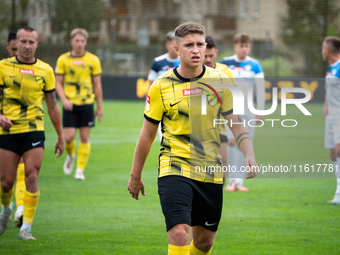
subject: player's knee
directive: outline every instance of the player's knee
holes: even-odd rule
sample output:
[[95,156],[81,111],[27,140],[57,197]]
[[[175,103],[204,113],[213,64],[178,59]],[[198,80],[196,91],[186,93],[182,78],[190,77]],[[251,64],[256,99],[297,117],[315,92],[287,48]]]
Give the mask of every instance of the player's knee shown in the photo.
[[336,150],[334,149],[330,149],[329,154],[330,152],[330,156],[333,162],[334,160],[335,162],[337,155]]
[[89,137],[87,137],[83,136],[85,137],[80,137],[81,144],[82,143],[86,143],[84,144],[89,143]]
[[40,171],[39,167],[31,165],[32,166],[27,166],[25,172],[25,179],[27,184],[27,182],[29,183],[33,183],[37,182],[38,179],[39,169]]
[[335,147],[335,153],[334,151],[335,156],[334,157],[340,158],[340,144],[337,144]]
[[65,141],[68,145],[69,144],[74,140],[74,137],[69,135],[65,135]]
[[170,238],[172,243],[174,243],[178,245],[188,245],[188,244],[190,241],[190,227],[188,230],[184,224],[180,224],[173,226],[169,232],[170,236],[168,237]]
[[235,139],[230,139],[229,141],[228,139],[227,145],[231,147],[237,146],[236,145]]
[[212,247],[214,243],[214,239],[210,238],[200,238],[196,243],[197,247],[196,248],[204,252],[208,252]]
[[6,193],[11,192],[9,191],[13,188],[14,184],[14,179],[13,181],[9,180],[3,180],[1,183],[1,189],[3,193]]

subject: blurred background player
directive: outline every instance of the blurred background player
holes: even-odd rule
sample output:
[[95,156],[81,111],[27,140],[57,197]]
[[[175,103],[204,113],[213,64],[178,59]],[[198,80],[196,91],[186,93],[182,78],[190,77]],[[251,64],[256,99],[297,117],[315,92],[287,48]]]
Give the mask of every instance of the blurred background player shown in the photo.
[[335,194],[333,200],[328,201],[328,203],[336,204],[340,205],[340,132],[340,62],[340,40],[338,37],[330,36],[324,39],[322,46],[322,53],[323,59],[329,63],[326,75],[326,92],[324,105],[323,109],[323,113],[325,117],[325,148],[330,150],[330,156],[333,163],[333,166],[337,182],[337,186]]
[[[224,73],[230,78],[231,82],[235,85],[235,82],[234,77],[231,70],[225,65],[220,63],[216,63],[215,61],[219,51],[216,47],[216,44],[214,40],[211,36],[207,35],[206,38],[206,43],[207,43],[206,47],[204,65],[205,65],[223,72]],[[224,124],[219,124],[218,126],[221,143],[219,152],[222,157],[222,161],[223,165],[227,167],[227,142],[228,140],[226,134],[226,125]],[[226,173],[224,171],[223,184],[224,185]],[[222,115],[220,119],[223,119]]]
[[[175,67],[179,66],[180,62],[180,58],[179,57],[174,49],[174,47],[175,43],[176,45],[174,32],[171,31],[166,34],[166,39],[165,48],[167,49],[167,53],[164,54],[155,58],[152,63],[148,76],[149,86],[159,77],[164,74],[171,69],[175,68]],[[158,130],[158,134],[161,141],[162,137],[161,124],[160,123]]]
[[8,38],[6,44],[6,48],[8,52],[8,56],[11,57],[16,56],[17,54],[17,50],[18,50],[17,46],[16,33],[15,31],[11,31],[10,33],[9,31]]
[[16,175],[17,167],[22,156],[25,164],[25,175],[26,189],[24,197],[24,204],[23,223],[20,229],[19,239],[28,240],[36,240],[31,234],[31,227],[35,214],[40,194],[38,187],[38,178],[43,158],[45,140],[42,101],[44,97],[50,118],[58,136],[57,142],[55,146],[55,152],[58,157],[63,153],[64,147],[64,141],[59,107],[56,100],[55,87],[55,80],[53,70],[49,65],[36,58],[35,54],[38,44],[38,34],[33,28],[25,27],[18,30],[17,36],[18,50],[18,56],[2,60],[0,63],[0,84],[1,104],[2,106],[0,118],[0,166],[1,188],[2,189],[1,198],[4,207],[0,216],[0,235],[6,231],[10,218],[13,207],[12,198],[14,191],[14,183]]
[[84,171],[88,161],[91,147],[90,142],[90,129],[95,125],[94,112],[94,99],[96,99],[97,107],[95,114],[99,123],[103,115],[101,74],[102,70],[99,58],[93,54],[85,50],[87,42],[88,34],[85,29],[77,28],[71,32],[71,41],[72,51],[63,54],[58,58],[55,71],[56,75],[56,86],[57,92],[62,102],[63,108],[63,124],[66,143],[66,147],[67,157],[63,167],[65,175],[71,175],[73,168],[73,163],[75,159],[75,137],[78,127],[80,132],[80,144],[77,153],[77,166],[75,176],[76,179],[85,180]]
[[[255,128],[247,125],[249,120],[254,119],[262,120],[264,116],[256,115],[256,116],[248,109],[247,102],[247,97],[249,88],[256,93],[256,101],[257,105],[256,109],[263,110],[265,103],[265,85],[264,74],[260,63],[256,60],[248,56],[251,49],[251,41],[249,35],[241,33],[234,36],[233,48],[236,54],[230,57],[224,57],[220,63],[227,65],[231,69],[236,80],[236,86],[242,89],[245,100],[245,114],[241,118],[243,119],[238,122],[245,122],[251,134],[252,138],[254,137]],[[245,174],[245,171],[241,172],[240,168],[244,165],[244,157],[241,151],[236,146],[235,139],[233,139],[230,132],[227,133],[228,141],[228,165],[236,167],[236,172],[230,172],[228,186],[224,189],[227,191],[232,191],[236,190],[243,191],[248,191],[248,188],[244,187],[243,182]]]
[[[20,227],[22,226],[23,216],[24,207],[23,205],[23,201],[26,188],[25,183],[25,173],[23,159],[21,156],[20,161],[17,170],[17,181],[15,189],[16,210],[15,214],[15,218],[13,226],[16,227]],[[16,56],[18,52],[16,36],[16,31],[13,31],[9,32],[8,37],[6,44],[6,48],[8,52],[8,57],[10,58]],[[1,188],[0,190],[0,195],[1,193]]]

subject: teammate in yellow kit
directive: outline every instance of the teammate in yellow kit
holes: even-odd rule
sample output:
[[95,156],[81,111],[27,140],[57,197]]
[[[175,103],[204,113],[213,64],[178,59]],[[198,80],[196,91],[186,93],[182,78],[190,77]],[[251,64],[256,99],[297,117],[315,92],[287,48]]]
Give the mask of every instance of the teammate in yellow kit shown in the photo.
[[75,176],[76,179],[85,180],[84,171],[88,161],[90,153],[90,131],[94,124],[94,99],[96,99],[97,107],[95,114],[100,122],[103,115],[101,75],[102,71],[100,61],[98,57],[85,50],[87,42],[88,34],[85,29],[76,28],[71,33],[71,39],[72,51],[63,54],[58,58],[55,72],[56,74],[56,88],[63,105],[63,124],[66,143],[66,147],[67,157],[64,164],[64,174],[71,175],[73,168],[73,163],[75,159],[75,137],[77,128],[79,128],[80,134],[80,143],[77,154],[77,166]]
[[73,163],[75,159],[75,142],[74,140],[78,127],[80,132],[80,143],[77,154],[77,166],[75,178],[79,180],[85,180],[84,171],[88,161],[90,154],[91,147],[90,142],[90,133],[91,129],[94,125],[94,117],[93,108],[94,98],[97,102],[97,108],[95,114],[100,122],[103,115],[102,91],[101,76],[102,71],[99,58],[86,50],[85,49],[87,42],[88,34],[85,29],[77,28],[71,32],[71,39],[72,51],[63,54],[58,58],[55,72],[56,74],[56,83],[57,91],[63,105],[63,122],[66,146],[67,157],[64,164],[64,174],[71,175],[73,168]]
[[[227,75],[231,81],[234,86],[235,84],[235,80],[233,75],[231,71],[226,65],[218,63],[215,61],[218,54],[218,49],[216,48],[216,44],[214,40],[211,36],[207,35],[206,38],[206,44],[207,42],[206,48],[204,64],[208,66],[217,70],[221,71]],[[225,124],[221,124],[218,126],[220,130],[219,130],[221,142],[221,144],[219,152],[222,157],[222,160],[223,166],[227,166],[227,143],[228,139],[226,133],[226,128]],[[226,176],[226,172],[224,172],[223,180],[223,184],[224,186]]]
[[43,157],[45,136],[44,133],[44,115],[42,101],[45,98],[49,115],[53,125],[57,132],[58,138],[55,148],[55,152],[57,156],[61,155],[64,149],[64,140],[62,132],[62,127],[59,108],[56,100],[55,87],[55,80],[53,70],[50,66],[35,57],[35,52],[38,45],[38,34],[33,28],[25,27],[18,30],[17,34],[18,52],[18,56],[2,60],[0,63],[0,84],[1,104],[2,106],[0,118],[0,154],[1,200],[3,204],[3,209],[0,215],[0,235],[6,231],[10,218],[13,207],[12,200],[17,167],[21,156],[22,156],[25,164],[25,176],[26,190],[24,196],[24,202],[23,223],[20,229],[19,239],[28,240],[36,240],[31,234],[31,228],[39,199],[40,193],[38,187],[38,177]]
[[[21,158],[17,169],[17,181],[15,189],[16,207],[15,218],[13,226],[16,227],[20,227],[22,226],[23,216],[23,201],[26,188],[25,185],[25,174],[24,167],[23,158]],[[13,32],[9,32],[8,37],[6,44],[6,50],[7,48],[9,58],[16,56],[18,52],[16,36],[16,32],[12,31]],[[0,195],[1,193],[1,188],[0,190]]]

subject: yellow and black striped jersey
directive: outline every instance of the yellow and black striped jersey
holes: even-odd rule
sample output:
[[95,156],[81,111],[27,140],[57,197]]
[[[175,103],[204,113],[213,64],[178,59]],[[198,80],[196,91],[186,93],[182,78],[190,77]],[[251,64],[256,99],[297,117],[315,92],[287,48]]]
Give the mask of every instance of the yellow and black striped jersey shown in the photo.
[[[227,65],[219,63],[215,63],[215,69],[221,71],[228,76],[232,84],[235,85],[235,79],[231,70]],[[219,132],[221,136],[227,136],[226,133],[227,135],[226,127],[227,129],[226,124],[219,124],[218,126]]]
[[100,75],[102,72],[101,65],[100,61],[98,57],[91,53],[86,51],[84,55],[80,57],[73,57],[71,52],[64,53],[58,58],[55,71],[56,75],[63,75],[64,77],[63,84],[66,97],[70,100],[72,104],[79,105],[93,104],[95,96],[93,90],[93,84],[92,80],[93,76]]
[[[154,81],[148,93],[144,114],[145,118],[149,121],[156,124],[160,122],[163,134],[163,138],[161,144],[161,151],[159,159],[159,177],[170,175],[179,175],[199,181],[214,183],[222,183],[223,175],[222,171],[212,171],[212,169],[221,166],[221,158],[219,154],[220,141],[218,129],[213,120],[220,119],[221,114],[226,115],[232,113],[232,93],[227,89],[214,87],[218,84],[232,84],[228,77],[223,73],[217,70],[204,66],[200,76],[190,80],[180,76],[176,68],[169,71],[165,74]],[[204,115],[202,109],[207,110]],[[205,107],[203,102],[205,99]]]
[[219,63],[215,63],[215,69],[221,71],[228,76],[232,84],[235,85],[235,78],[231,70],[227,65]]
[[44,114],[42,101],[45,93],[51,92],[55,90],[55,79],[52,67],[38,59],[32,64],[21,63],[15,56],[11,58],[5,59],[0,62],[0,85],[3,90],[1,100],[1,114],[10,119],[13,125],[10,129],[6,130],[0,129],[0,134],[12,134],[44,130],[44,122],[43,118]]

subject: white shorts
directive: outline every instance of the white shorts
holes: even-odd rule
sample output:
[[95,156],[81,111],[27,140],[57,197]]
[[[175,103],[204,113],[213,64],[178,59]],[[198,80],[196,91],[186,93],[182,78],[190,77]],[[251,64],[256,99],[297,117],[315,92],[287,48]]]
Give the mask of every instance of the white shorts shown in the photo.
[[336,119],[332,119],[326,116],[325,125],[325,148],[328,149],[334,149],[336,144],[340,144],[340,120]]

